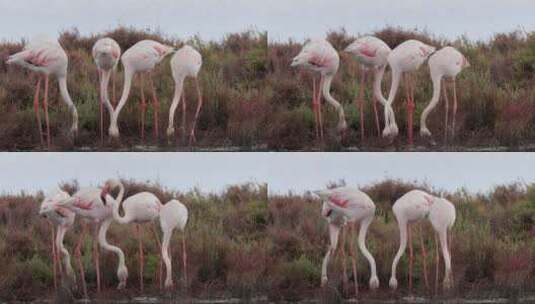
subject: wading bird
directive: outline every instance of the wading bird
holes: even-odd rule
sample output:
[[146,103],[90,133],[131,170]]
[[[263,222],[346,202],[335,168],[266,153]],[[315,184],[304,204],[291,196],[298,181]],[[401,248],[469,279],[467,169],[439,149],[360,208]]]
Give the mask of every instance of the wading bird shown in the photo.
[[[448,247],[448,232],[455,222],[456,214],[454,205],[446,199],[433,196],[421,190],[412,190],[404,195],[395,202],[393,206],[393,211],[399,226],[400,234],[400,247],[393,261],[391,277],[389,284],[391,288],[395,289],[398,285],[396,277],[396,271],[397,265],[407,246],[409,243],[409,290],[412,290],[412,277],[413,255],[411,230],[410,225],[426,218],[431,222],[432,226],[436,233],[435,237],[436,249],[436,286],[438,286],[438,263],[439,261],[437,235],[439,239],[445,264],[445,275],[443,285],[445,289],[449,289],[452,285],[451,260],[450,253]],[[426,287],[430,287],[427,279],[426,255],[422,232],[420,228],[420,240],[422,248],[422,252],[424,276]]]
[[75,135],[78,129],[78,116],[76,108],[69,94],[67,87],[67,78],[68,58],[66,53],[57,40],[45,38],[40,38],[32,41],[24,47],[22,51],[9,56],[6,62],[8,64],[15,64],[29,69],[39,74],[34,97],[34,110],[36,115],[40,138],[41,145],[44,145],[43,134],[39,105],[39,95],[42,79],[44,77],[44,90],[43,107],[45,115],[45,119],[47,139],[47,147],[50,148],[50,131],[48,109],[48,98],[49,76],[52,75],[56,76],[59,86],[59,90],[63,100],[70,109],[72,116],[72,124],[70,130],[71,135]]
[[[118,289],[122,289],[126,286],[126,282],[128,275],[128,271],[125,262],[124,252],[119,248],[108,243],[106,239],[106,234],[109,227],[113,220],[112,207],[106,204],[104,198],[101,197],[102,189],[94,187],[87,187],[81,189],[69,198],[60,202],[59,205],[68,209],[80,216],[92,220],[95,224],[95,232],[93,244],[93,253],[97,277],[97,289],[100,293],[101,287],[100,280],[99,253],[96,245],[97,231],[98,227],[98,242],[103,249],[110,251],[116,254],[118,258],[117,276],[119,280]],[[124,194],[124,189],[118,193],[117,198],[121,200]],[[85,234],[87,229],[85,226],[82,233],[82,239]],[[84,283],[84,290],[87,290]]]
[[313,39],[306,43],[298,55],[292,59],[291,67],[301,66],[320,73],[320,82],[316,91],[316,83],[313,79],[313,96],[312,103],[315,116],[316,138],[323,141],[323,126],[321,112],[321,103],[320,101],[322,93],[325,98],[336,110],[339,119],[337,127],[338,131],[342,138],[347,128],[344,111],[340,103],[331,96],[330,89],[333,78],[337,71],[339,66],[339,56],[337,52],[327,40],[323,39]]
[[122,94],[119,102],[112,116],[109,131],[109,135],[116,138],[120,135],[117,123],[118,117],[128,98],[131,88],[132,81],[135,73],[140,71],[141,109],[141,137],[144,138],[146,104],[143,86],[143,73],[148,73],[149,82],[152,93],[152,97],[154,117],[153,125],[154,135],[158,139],[159,120],[159,103],[154,86],[152,76],[152,72],[156,65],[164,59],[169,54],[174,52],[174,48],[152,40],[142,40],[133,45],[132,47],[125,51],[121,58],[121,61],[124,67],[124,82]]
[[[456,75],[463,69],[470,66],[470,65],[465,56],[453,47],[447,46],[437,51],[429,58],[428,63],[433,84],[433,95],[431,100],[428,105],[424,110],[421,116],[420,131],[420,135],[423,137],[431,137],[431,133],[426,125],[426,119],[430,112],[435,108],[439,101],[440,96],[441,84],[443,78],[450,78],[453,83],[453,103],[451,129],[451,136],[454,137],[455,129],[455,120],[457,108]],[[446,84],[446,80],[444,80],[443,95],[445,102],[444,138],[447,142],[448,136],[448,113],[449,109]]]
[[186,133],[186,108],[187,108],[184,90],[183,89],[184,81],[187,76],[192,77],[194,80],[198,96],[197,107],[190,134],[189,143],[196,142],[195,131],[197,121],[203,102],[197,76],[202,64],[202,58],[200,53],[192,47],[188,45],[185,45],[174,54],[170,63],[175,84],[175,93],[170,107],[169,118],[169,123],[167,131],[167,136],[169,137],[173,136],[175,131],[174,124],[174,114],[182,96],[182,127],[184,131],[184,137]]
[[435,50],[435,47],[430,46],[416,40],[408,40],[395,47],[387,58],[392,71],[392,81],[388,99],[385,108],[385,128],[383,131],[383,136],[392,138],[398,135],[398,130],[392,105],[396,95],[400,82],[403,73],[406,73],[406,96],[408,140],[409,144],[413,145],[413,114],[415,107],[414,96],[415,82],[414,77],[409,73],[416,71]]
[[[143,265],[144,261],[141,237],[139,223],[149,223],[159,219],[163,235],[161,246],[161,255],[166,266],[166,271],[165,288],[173,287],[172,270],[169,245],[173,230],[177,228],[183,231],[188,219],[188,211],[186,207],[177,200],[171,200],[164,205],[160,201],[155,195],[149,192],[141,192],[133,195],[122,201],[122,196],[115,199],[108,194],[109,190],[119,187],[121,192],[125,190],[120,180],[112,179],[107,181],[102,191],[102,195],[106,197],[106,204],[112,206],[114,219],[121,224],[137,223],[136,229],[138,234],[139,244],[140,278],[140,287],[143,291]],[[184,270],[186,270],[186,250],[185,235],[183,235],[183,262]],[[124,216],[119,215],[119,209],[122,204],[124,212]],[[186,271],[184,274],[187,281]]]
[[[103,141],[103,119],[104,105],[105,105],[111,118],[114,110],[109,98],[108,89],[110,77],[116,68],[121,54],[121,49],[117,42],[111,38],[106,37],[98,40],[94,45],[92,51],[92,55],[96,64],[98,72],[100,88],[100,100],[99,104],[100,110],[100,128],[101,144]],[[113,88],[112,86],[113,95],[115,95],[115,81],[113,81]],[[115,96],[114,101],[115,103]]]
[[[323,261],[321,282],[323,287],[327,282],[327,268],[330,258],[336,251],[340,230],[347,224],[349,228],[350,246],[350,253],[352,261],[353,274],[355,287],[355,294],[358,294],[357,270],[356,265],[356,253],[354,250],[354,231],[359,224],[358,245],[361,251],[368,261],[370,265],[371,274],[369,283],[370,289],[375,289],[379,287],[379,282],[376,271],[376,264],[373,257],[366,247],[365,240],[368,229],[375,216],[375,205],[368,195],[358,189],[349,187],[340,187],[335,189],[316,191],[315,193],[320,197],[323,202],[322,211],[322,216],[326,218],[329,223],[329,230],[330,244]],[[344,264],[344,277],[346,277],[345,262]],[[343,239],[342,246],[345,246]]]
[[71,257],[63,242],[66,231],[70,229],[73,225],[75,220],[75,213],[63,207],[58,206],[58,202],[70,198],[69,194],[61,190],[58,190],[52,194],[45,197],[40,206],[39,215],[47,219],[55,226],[57,226],[57,232],[54,237],[54,227],[52,230],[52,252],[54,276],[54,285],[57,290],[57,283],[56,279],[58,267],[62,274],[60,259],[60,256],[63,255],[63,262],[67,277],[74,283],[76,283],[76,277],[73,269],[71,265]]
[[382,92],[381,87],[382,80],[387,64],[387,59],[391,51],[390,47],[383,41],[377,37],[369,36],[365,36],[356,40],[347,47],[346,47],[345,51],[355,56],[361,66],[360,71],[361,72],[358,99],[356,103],[360,110],[360,117],[361,139],[365,140],[364,119],[364,89],[369,71],[373,71],[374,78],[373,83],[373,92],[374,100],[372,101],[378,137],[381,133],[377,109],[376,102],[378,101],[385,106],[386,100]]

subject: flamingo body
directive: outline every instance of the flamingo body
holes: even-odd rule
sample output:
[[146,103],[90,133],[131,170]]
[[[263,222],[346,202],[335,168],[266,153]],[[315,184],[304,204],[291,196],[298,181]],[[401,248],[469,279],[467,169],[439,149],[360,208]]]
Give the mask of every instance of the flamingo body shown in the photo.
[[[361,251],[368,261],[370,265],[371,274],[369,283],[370,289],[375,289],[379,287],[379,281],[377,276],[375,260],[366,247],[365,243],[365,239],[368,228],[375,216],[375,205],[369,196],[358,189],[350,187],[342,187],[333,189],[314,192],[323,200],[322,211],[322,216],[326,218],[329,223],[330,237],[331,244],[327,253],[323,260],[322,271],[322,284],[327,283],[327,266],[332,255],[336,249],[340,229],[347,224],[360,224],[360,228],[358,238],[358,245]],[[356,274],[356,268],[354,268],[354,274]]]
[[[456,49],[450,46],[447,46],[435,52],[429,59],[428,63],[433,84],[433,95],[428,105],[424,110],[421,117],[420,126],[420,136],[431,136],[431,133],[427,127],[426,122],[427,118],[431,111],[435,108],[439,101],[442,81],[443,78],[450,78],[454,80],[459,73],[465,68],[471,66],[465,56]],[[454,95],[454,107],[456,107],[456,95]],[[447,115],[446,118],[446,124],[445,129],[447,129]],[[454,113],[453,124],[455,123],[455,115]],[[456,94],[455,89],[453,94]],[[455,114],[456,109],[454,109]]]
[[412,190],[405,194],[394,203],[393,207],[393,211],[399,226],[400,232],[400,246],[392,265],[392,272],[389,284],[392,289],[397,288],[396,269],[399,261],[406,249],[408,241],[408,225],[428,218],[439,237],[445,262],[445,270],[444,287],[448,289],[451,285],[451,259],[448,247],[447,234],[453,225],[456,219],[455,208],[453,204],[444,198],[439,198],[420,190]]
[[[340,61],[338,53],[326,39],[316,39],[311,40],[305,44],[299,54],[293,58],[291,65],[293,67],[301,66],[321,74],[320,87],[321,93],[325,98],[335,109],[338,115],[339,120],[337,126],[338,132],[342,135],[347,128],[347,125],[343,108],[339,102],[331,96],[330,91],[332,80],[338,70]],[[319,100],[320,96],[319,91],[316,97],[316,92],[313,92],[313,104],[316,117],[316,124],[322,129],[320,101]],[[324,132],[321,129],[321,134]]]
[[54,225],[58,226],[58,228],[55,240],[55,247],[60,250],[63,256],[63,260],[67,275],[73,281],[75,281],[75,274],[71,264],[71,257],[63,242],[66,231],[70,229],[73,225],[75,220],[75,213],[65,208],[58,205],[58,203],[70,197],[67,193],[59,189],[58,191],[46,197],[42,202],[40,207],[39,214],[51,221]]
[[[185,79],[187,77],[193,78],[197,87],[198,95],[198,104],[197,109],[190,134],[190,142],[195,141],[195,127],[202,104],[202,98],[198,82],[198,74],[202,65],[202,56],[198,51],[189,45],[186,45],[175,52],[171,59],[170,64],[171,65],[172,75],[175,82],[175,93],[170,107],[169,118],[169,123],[167,131],[167,136],[171,136],[175,133],[174,122],[174,115],[182,96],[183,108],[183,122],[181,123],[185,124],[185,113],[186,107],[183,88]],[[184,124],[183,127],[185,131],[186,126]]]

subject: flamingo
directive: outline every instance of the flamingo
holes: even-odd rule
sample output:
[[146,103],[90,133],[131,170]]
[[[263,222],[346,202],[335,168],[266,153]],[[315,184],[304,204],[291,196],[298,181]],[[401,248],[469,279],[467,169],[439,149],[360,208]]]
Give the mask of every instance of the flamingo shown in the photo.
[[[435,51],[435,47],[428,45],[416,40],[407,40],[393,49],[387,59],[392,71],[392,82],[387,102],[385,105],[385,128],[382,136],[394,138],[398,133],[398,128],[396,124],[394,112],[392,108],[392,104],[395,98],[402,74],[416,71],[431,54]],[[408,139],[409,144],[413,145],[413,133],[412,128],[413,124],[412,119],[415,106],[414,99],[414,78],[408,75],[406,82],[407,105],[407,117]]]
[[67,86],[67,78],[68,58],[66,53],[57,40],[41,37],[32,41],[25,46],[23,50],[8,57],[6,63],[18,65],[31,70],[39,74],[34,97],[34,110],[36,115],[41,145],[44,145],[43,135],[39,105],[39,94],[42,78],[44,78],[44,94],[43,105],[45,117],[47,140],[47,146],[50,150],[50,132],[48,110],[48,97],[49,75],[55,75],[58,81],[60,93],[64,102],[66,103],[70,110],[72,115],[72,124],[70,130],[71,135],[76,135],[78,128],[78,116],[76,108],[69,94]]
[[[426,120],[428,115],[436,106],[439,101],[440,96],[441,82],[443,77],[448,77],[452,79],[453,83],[453,98],[452,121],[451,132],[453,138],[455,130],[455,117],[457,109],[457,104],[456,83],[455,79],[458,73],[465,68],[471,66],[465,56],[456,49],[450,46],[446,46],[433,54],[429,59],[428,63],[433,84],[433,95],[431,100],[428,105],[424,110],[421,117],[420,130],[420,135],[423,137],[431,137],[431,133],[426,125]],[[446,90],[446,85],[443,88],[443,94],[445,101],[445,124],[444,131],[445,140],[447,140],[448,134],[448,100]]]
[[314,79],[313,84],[313,98],[312,103],[315,116],[316,138],[323,141],[323,127],[321,113],[321,93],[329,103],[334,107],[338,114],[339,121],[338,122],[337,129],[342,138],[347,128],[344,111],[340,103],[331,96],[330,89],[333,78],[337,71],[339,66],[339,55],[332,45],[326,39],[312,39],[304,45],[302,49],[298,55],[294,57],[291,63],[292,67],[302,66],[306,68],[320,73],[320,80],[317,92],[316,91],[316,83]]
[[363,109],[364,101],[364,87],[367,77],[368,71],[372,70],[374,75],[373,88],[374,101],[372,101],[378,137],[381,134],[376,104],[377,100],[383,104],[386,104],[386,100],[382,93],[381,86],[382,80],[387,64],[387,59],[391,51],[390,47],[383,41],[377,37],[369,36],[365,36],[356,40],[348,46],[344,51],[354,55],[361,65],[361,71],[362,75],[360,80],[359,91],[359,95],[357,105],[360,103],[360,111],[361,137],[363,141],[365,139],[364,126],[364,121],[363,117],[364,113]]
[[[185,205],[174,199],[163,205],[160,201],[153,193],[147,192],[141,192],[131,196],[122,201],[122,195],[115,199],[108,194],[109,190],[119,187],[122,193],[124,190],[124,186],[118,179],[112,179],[107,181],[102,191],[102,195],[105,196],[106,204],[113,207],[113,217],[118,223],[123,224],[136,223],[136,224],[152,222],[159,219],[163,235],[161,247],[161,252],[166,268],[165,288],[169,288],[173,287],[172,270],[169,245],[173,230],[178,227],[183,232],[188,219],[188,211]],[[139,240],[140,282],[140,287],[143,291],[143,253],[141,235],[139,232],[139,225],[137,229]],[[186,268],[186,249],[185,236],[183,236],[183,263],[184,271]],[[124,217],[119,214],[120,205],[122,205],[124,212]],[[185,273],[186,281],[187,277]]]
[[[410,225],[423,219],[428,218],[439,239],[445,264],[445,275],[443,285],[444,289],[449,289],[452,285],[451,259],[448,247],[448,232],[452,227],[456,218],[456,214],[454,205],[444,198],[438,198],[420,190],[412,190],[405,194],[394,203],[393,207],[393,211],[399,226],[400,234],[400,246],[393,261],[391,277],[389,284],[392,289],[396,289],[398,285],[396,277],[396,271],[397,265],[409,242],[409,289],[412,289],[412,276],[413,254]],[[420,231],[420,239],[422,250],[424,277],[426,286],[429,287],[427,275],[427,270],[425,261],[426,255],[423,239],[422,231]],[[435,234],[436,252],[436,282],[435,286],[438,286],[438,264],[439,260],[438,245]]]
[[75,273],[71,265],[71,257],[63,242],[65,234],[73,225],[75,220],[75,213],[74,213],[67,209],[56,205],[61,201],[70,197],[69,194],[61,190],[58,190],[52,194],[45,197],[40,206],[39,215],[47,219],[55,226],[57,226],[57,231],[54,239],[54,227],[52,231],[52,251],[54,275],[55,288],[57,288],[56,277],[56,268],[59,268],[61,273],[60,255],[58,251],[63,255],[63,261],[67,276],[72,282],[76,282],[76,278]]
[[[132,80],[136,72],[147,72],[149,75],[150,85],[152,93],[154,116],[154,136],[158,138],[158,123],[159,104],[153,82],[151,73],[155,66],[165,58],[169,54],[175,51],[173,47],[151,40],[142,40],[133,45],[132,47],[125,51],[121,58],[121,61],[124,67],[124,82],[123,91],[117,107],[112,115],[109,130],[109,135],[115,138],[119,137],[119,131],[117,123],[118,117],[128,98],[131,87]],[[143,74],[140,75],[141,93],[141,137],[144,138],[145,115],[146,107],[143,86]]]
[[186,104],[185,97],[183,93],[183,84],[186,77],[192,77],[194,80],[198,96],[198,100],[197,107],[190,134],[189,142],[191,143],[196,141],[195,134],[195,129],[197,121],[203,102],[197,76],[202,64],[202,57],[200,53],[192,47],[188,45],[185,45],[174,54],[170,63],[173,77],[175,81],[175,91],[169,114],[169,123],[167,131],[167,136],[171,136],[175,133],[174,122],[174,115],[182,95],[182,112],[183,110],[182,123],[184,132],[186,132]]
[[[350,253],[352,260],[355,294],[358,294],[357,270],[356,265],[356,255],[354,251],[353,234],[358,223],[360,227],[358,238],[358,246],[363,254],[369,262],[371,274],[369,282],[370,289],[375,289],[379,287],[379,281],[377,275],[375,260],[366,247],[365,240],[368,229],[375,216],[375,205],[368,195],[358,189],[350,187],[342,187],[333,189],[316,191],[315,194],[319,196],[323,202],[321,214],[326,218],[329,223],[329,228],[330,244],[327,252],[323,260],[321,282],[324,287],[328,280],[327,273],[327,267],[330,259],[337,247],[339,233],[342,227],[349,223],[350,245]],[[344,278],[346,273],[345,264],[344,262]]]
[[[95,222],[95,227],[98,227],[98,241],[101,247],[116,254],[118,258],[118,262],[117,275],[119,282],[117,289],[122,289],[126,286],[126,282],[128,275],[128,271],[125,262],[124,252],[118,247],[112,245],[107,242],[106,235],[108,229],[113,220],[113,212],[111,206],[105,204],[105,200],[101,197],[102,189],[95,187],[87,187],[81,189],[69,198],[60,202],[59,205],[68,209],[80,216],[91,220]],[[97,277],[97,289],[100,293],[100,272],[98,247],[95,246],[96,242],[94,240],[93,245],[93,252]],[[116,198],[122,200],[125,191],[120,191]],[[81,239],[85,235],[86,229],[84,228]],[[79,247],[77,250],[79,256]],[[84,290],[86,289],[84,284]]]
[[[100,128],[101,144],[103,141],[103,107],[106,106],[111,118],[114,110],[109,100],[108,91],[108,86],[111,74],[116,69],[121,53],[121,49],[117,42],[111,38],[107,37],[98,40],[94,45],[92,51],[92,55],[97,66],[100,85],[100,100],[99,104],[100,108]],[[113,92],[115,92],[114,85],[113,87]]]

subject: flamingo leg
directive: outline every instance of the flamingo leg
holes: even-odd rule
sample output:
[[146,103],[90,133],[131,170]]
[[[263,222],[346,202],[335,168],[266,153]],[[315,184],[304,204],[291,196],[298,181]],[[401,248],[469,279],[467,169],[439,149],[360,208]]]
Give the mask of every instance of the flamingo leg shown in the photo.
[[159,136],[159,115],[160,107],[153,81],[152,73],[150,71],[149,74],[150,85],[152,93],[153,111],[153,120],[154,136],[157,140]]
[[101,291],[101,282],[100,273],[99,252],[99,246],[97,238],[98,232],[98,227],[101,226],[97,224],[94,228],[93,239],[93,245],[92,243],[93,249],[93,254],[95,262],[95,266],[97,282],[97,292],[100,293]]
[[143,270],[144,260],[142,242],[142,238],[139,224],[136,224],[136,229],[138,236],[138,240],[139,260],[139,275],[140,289],[142,293],[143,291]]
[[313,85],[312,102],[312,106],[315,118],[315,126],[316,140],[320,139],[319,138],[319,126],[318,107],[318,102],[316,96],[316,80],[317,79],[313,78]]
[[407,75],[407,109],[407,123],[408,139],[408,143],[409,145],[413,145],[413,115],[415,107],[414,98],[414,81],[412,76],[411,75]]
[[43,104],[45,115],[45,119],[47,135],[47,146],[49,150],[50,148],[50,128],[49,124],[48,107],[48,92],[49,80],[49,76],[47,75],[45,75],[45,84],[44,99]]
[[356,222],[354,225],[350,226],[351,228],[350,233],[351,231],[350,238],[350,253],[352,261],[352,266],[354,283],[355,293],[355,297],[358,296],[358,284],[357,265],[356,261],[357,257],[357,251],[355,250],[355,246],[354,242],[356,229]]
[[158,236],[155,229],[154,230],[154,225],[151,225],[150,227],[159,248],[160,248],[159,253],[160,251],[159,258],[158,277],[159,287],[160,291],[162,288],[162,263],[163,263],[161,251],[162,249],[162,245]]
[[197,122],[200,112],[201,108],[203,104],[203,100],[199,84],[197,78],[194,79],[198,97],[197,107],[195,115],[192,126],[190,137],[190,146],[192,143],[196,143],[195,131]]
[[359,91],[358,99],[357,103],[359,107],[360,112],[359,121],[360,119],[360,124],[361,140],[363,141],[365,140],[364,119],[364,88],[365,82],[366,72],[364,69],[360,69],[362,74],[360,78]]
[[144,93],[144,88],[143,73],[140,73],[139,77],[140,81],[141,99],[141,139],[144,140],[145,116],[146,108],[146,103]]
[[112,70],[111,72],[112,82],[112,103],[115,107],[117,101],[116,98],[116,81],[115,83],[116,75],[116,71]]
[[373,99],[372,97],[372,102],[375,118],[375,120],[377,132],[377,136],[379,137],[381,136],[381,132],[379,118],[377,107],[378,100],[377,100],[374,95]]
[[444,142],[447,142],[448,138],[448,120],[449,104],[449,100],[447,92],[447,81],[444,80],[444,84],[442,88],[443,97],[445,102],[445,115],[444,134]]
[[320,137],[322,143],[324,141],[322,116],[321,103],[322,89],[324,81],[324,79],[323,74],[320,78],[319,86],[318,88],[317,95],[318,113],[319,121]]
[[80,273],[80,277],[82,281],[82,287],[85,299],[86,298],[88,297],[87,292],[87,287],[85,277],[85,273],[82,261],[81,260],[81,246],[87,230],[87,226],[84,222],[83,224],[82,231],[76,245],[75,250],[75,254],[79,268]]
[[185,232],[183,232],[182,245],[183,264],[184,279],[185,285],[186,286],[188,286],[187,266],[187,255],[186,240],[186,236]]
[[55,243],[55,230],[54,226],[52,226],[51,233],[52,252],[53,266],[53,277],[54,287],[57,292],[58,285],[57,278],[57,253]]
[[421,224],[420,226],[420,243],[422,252],[422,261],[424,276],[424,280],[426,288],[427,289],[429,289],[429,284],[427,268],[427,254],[424,242],[423,235],[423,229]]
[[412,285],[413,257],[414,259],[413,253],[412,234],[411,224],[408,224],[408,233],[409,253],[409,276],[408,274],[409,280],[409,293],[413,292],[412,291]]
[[181,129],[183,143],[185,144],[186,140],[187,124],[187,117],[186,119],[187,113],[187,107],[185,94],[185,90],[184,90],[181,97],[182,99],[182,125]]
[[452,116],[451,133],[451,137],[454,138],[455,134],[455,124],[457,108],[457,98],[456,85],[456,81],[454,77],[453,82],[453,111]]
[[438,292],[439,280],[439,265],[440,261],[439,250],[439,245],[437,235],[435,232],[434,242],[435,244],[435,294],[439,293]]
[[38,81],[37,81],[35,93],[34,98],[34,111],[36,116],[39,133],[41,146],[44,146],[43,132],[42,128],[40,112],[39,105],[39,95],[41,84],[41,76],[38,76]]
[[342,227],[341,232],[341,237],[340,252],[342,256],[343,277],[342,278],[342,286],[344,293],[346,292],[348,283],[347,267],[347,263],[345,250],[347,229],[344,229],[344,227]]
[[104,96],[102,96],[103,82],[102,72],[99,68],[98,71],[98,75],[100,87],[100,98],[99,102],[100,120],[100,132],[101,146],[103,143],[103,110]]

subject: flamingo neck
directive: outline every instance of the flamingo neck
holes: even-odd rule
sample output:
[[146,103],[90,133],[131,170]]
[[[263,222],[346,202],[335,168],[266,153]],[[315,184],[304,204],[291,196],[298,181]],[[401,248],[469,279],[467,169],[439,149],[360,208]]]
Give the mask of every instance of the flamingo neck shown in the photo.
[[100,70],[101,72],[101,77],[100,88],[102,101],[103,101],[105,105],[108,110],[110,117],[113,115],[114,110],[109,99],[109,97],[108,88],[111,74],[111,70]]
[[343,108],[339,102],[335,99],[334,99],[330,93],[330,89],[332,81],[332,80],[334,76],[335,75],[329,74],[323,76],[323,82],[322,91],[323,95],[327,101],[328,102],[334,107],[338,114],[339,120],[338,127],[339,131],[345,129],[347,125],[346,126],[345,116]]
[[424,110],[422,113],[420,121],[421,129],[423,129],[427,130],[426,122],[427,118],[431,111],[435,108],[438,103],[440,95],[441,86],[441,82],[442,76],[440,75],[436,75],[438,76],[432,77],[433,85],[433,94],[431,99],[428,105]]
[[380,101],[383,106],[387,103],[387,101],[384,96],[381,89],[381,85],[384,74],[386,68],[386,64],[379,68],[375,69],[374,76],[373,90],[375,98]]
[[121,96],[121,97],[117,106],[113,113],[110,123],[110,129],[114,128],[117,129],[117,123],[118,117],[128,98],[131,87],[134,74],[133,70],[127,66],[126,65],[124,72],[124,81],[123,90]]
[[67,85],[67,81],[66,76],[60,76],[59,78],[58,76],[58,81],[60,93],[64,101],[68,106],[72,116],[73,121],[72,123],[71,130],[72,130],[76,131],[78,126],[78,114],[75,106],[72,100],[68,91]]

